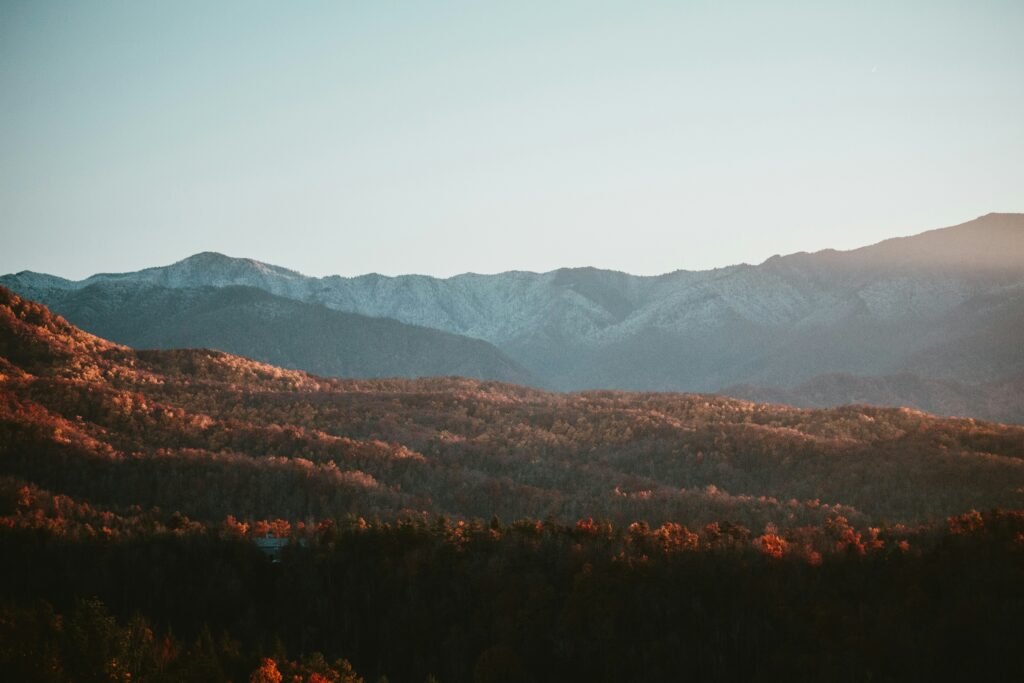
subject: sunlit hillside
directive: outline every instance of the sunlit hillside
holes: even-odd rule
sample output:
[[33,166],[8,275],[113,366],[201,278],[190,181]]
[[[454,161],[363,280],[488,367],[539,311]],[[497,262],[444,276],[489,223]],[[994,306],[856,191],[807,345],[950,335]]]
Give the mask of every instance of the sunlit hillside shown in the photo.
[[[701,395],[604,392],[553,394],[512,385],[455,378],[368,381],[325,379],[206,350],[136,351],[82,332],[40,306],[0,288],[0,547],[8,561],[3,576],[0,663],[26,680],[95,680],[237,680],[276,673],[296,681],[357,680],[357,671],[398,681],[479,680],[631,679],[641,670],[663,678],[689,671],[706,679],[899,675],[907,671],[901,652],[926,652],[953,636],[956,622],[937,617],[930,595],[964,611],[998,600],[1002,615],[971,637],[973,671],[1004,656],[1011,622],[1024,613],[1017,578],[1024,567],[1024,516],[989,510],[1024,508],[1024,428],[872,407],[804,410]],[[917,672],[948,667],[941,657]],[[814,655],[795,656],[813,640]],[[845,620],[856,603],[859,620]]]

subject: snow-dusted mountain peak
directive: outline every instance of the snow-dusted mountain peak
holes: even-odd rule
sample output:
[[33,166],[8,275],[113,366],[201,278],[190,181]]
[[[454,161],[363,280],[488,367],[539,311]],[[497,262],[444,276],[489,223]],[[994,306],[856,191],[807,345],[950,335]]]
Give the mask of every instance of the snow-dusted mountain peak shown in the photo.
[[443,279],[424,275],[339,277],[310,278],[291,269],[206,251],[170,265],[122,274],[100,274],[76,283],[31,272],[3,277],[0,282],[45,302],[46,290],[65,290],[102,282],[178,288],[248,286],[302,302],[319,304],[340,311],[387,318],[492,342],[554,388],[606,387],[648,389],[713,390],[736,382],[791,386],[819,373],[873,373],[911,370],[970,379],[976,371],[999,374],[1000,368],[1024,370],[1024,353],[1016,337],[1024,309],[1024,214],[990,214],[964,224],[891,240],[849,251],[828,250],[771,257],[761,264],[643,276],[595,268],[564,268],[547,272],[512,271],[490,275],[466,273]]

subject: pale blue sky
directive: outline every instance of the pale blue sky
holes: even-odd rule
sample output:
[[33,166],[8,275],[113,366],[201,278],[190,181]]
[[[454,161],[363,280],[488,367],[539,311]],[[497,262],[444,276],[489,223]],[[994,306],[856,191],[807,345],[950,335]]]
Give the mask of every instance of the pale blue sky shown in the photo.
[[204,249],[252,257],[315,274],[490,272],[589,265],[646,274],[761,261],[775,253],[850,247],[965,221],[991,211],[1024,211],[1024,2],[1017,0],[886,2],[364,2],[0,2],[0,272],[34,269],[73,277],[165,264]]

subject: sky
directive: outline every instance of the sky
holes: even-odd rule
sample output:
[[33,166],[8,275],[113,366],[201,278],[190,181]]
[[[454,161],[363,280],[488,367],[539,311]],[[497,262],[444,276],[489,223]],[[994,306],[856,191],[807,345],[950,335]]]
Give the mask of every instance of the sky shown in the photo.
[[486,273],[589,265],[643,274],[761,262],[773,254],[859,246],[962,222],[989,212],[1024,212],[1024,3],[1019,0],[807,2],[682,1],[668,2],[188,2],[0,2],[0,274],[28,269],[70,277],[164,265],[206,249],[266,261],[313,275]]

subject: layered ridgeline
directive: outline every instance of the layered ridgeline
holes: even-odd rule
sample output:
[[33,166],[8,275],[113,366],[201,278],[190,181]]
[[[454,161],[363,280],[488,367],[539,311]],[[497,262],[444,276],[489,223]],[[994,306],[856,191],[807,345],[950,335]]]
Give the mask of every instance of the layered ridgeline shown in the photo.
[[51,290],[45,298],[53,309],[95,335],[137,348],[208,348],[228,351],[285,368],[300,369],[328,376],[383,377],[463,376],[529,384],[534,378],[494,346],[484,341],[406,323],[343,312],[274,295],[262,289],[244,286],[172,288],[136,283],[100,282],[82,288]]
[[976,415],[1002,422],[1024,422],[1024,375],[1012,375],[1008,378],[978,383],[965,383],[954,380],[928,379],[908,373],[879,376],[858,376],[847,374],[833,374],[821,375],[790,389],[769,388],[746,385],[736,385],[723,389],[721,393],[734,397],[760,402],[778,403],[802,407],[836,406],[855,404],[905,406],[942,415]]
[[855,680],[1022,680],[1018,632],[1024,608],[1020,584],[1024,558],[1024,427],[936,417],[905,409],[855,408],[800,410],[712,396],[599,392],[568,395],[465,379],[374,380],[324,379],[209,350],[135,350],[94,337],[0,286],[0,558],[0,667],[7,681],[286,681],[302,683],[392,681]]
[[[287,269],[206,252],[169,266],[122,274],[100,274],[79,282],[27,272],[6,276],[1,281],[14,290],[50,305],[87,329],[97,330],[90,310],[77,302],[76,292],[95,287],[90,297],[118,299],[126,287],[158,311],[168,297],[160,290],[239,286],[254,287],[283,298],[374,317],[384,317],[490,342],[531,373],[539,387],[562,390],[597,389],[716,391],[742,384],[746,392],[791,391],[827,375],[833,392],[798,391],[793,400],[813,404],[818,398],[841,403],[860,394],[884,404],[906,404],[939,412],[965,405],[963,414],[1008,420],[1024,420],[1019,402],[988,398],[991,384],[1002,386],[1024,378],[1024,374],[1024,214],[991,214],[968,223],[845,252],[829,251],[772,258],[761,264],[644,277],[586,268],[539,273],[468,274],[442,279],[420,276],[307,277]],[[922,388],[935,381],[945,382],[942,402]],[[877,378],[875,392],[862,392],[858,380]],[[145,342],[155,346],[176,345],[161,334]],[[106,328],[117,341],[132,342],[113,324]],[[249,352],[218,338],[218,349]],[[271,342],[283,350],[292,340],[275,336]]]
[[693,526],[725,519],[755,529],[822,523],[839,515],[852,524],[924,521],[970,510],[1024,507],[1024,428],[960,419],[942,419],[906,409],[856,408],[804,410],[701,395],[595,392],[567,395],[465,379],[385,380],[324,379],[209,350],[136,351],[87,334],[46,310],[0,287],[0,474],[102,506],[157,506],[210,522],[236,517],[302,519],[440,514],[464,518],[605,518],[617,523],[682,521]]

